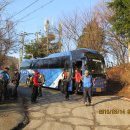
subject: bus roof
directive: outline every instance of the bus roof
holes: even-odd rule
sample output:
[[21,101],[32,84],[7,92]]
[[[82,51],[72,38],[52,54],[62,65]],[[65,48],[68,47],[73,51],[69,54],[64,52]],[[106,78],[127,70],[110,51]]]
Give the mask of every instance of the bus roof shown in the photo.
[[85,53],[89,53],[87,54],[91,53],[103,58],[103,56],[97,51],[90,49],[84,48],[80,48],[82,49],[78,49],[66,52],[63,52],[51,54],[46,57],[42,58],[32,59],[24,59],[22,63],[23,65],[22,66],[30,67],[31,64],[36,62],[37,64],[38,61],[44,59],[42,60],[46,59],[45,60],[56,58],[60,58],[60,56],[62,60],[64,56],[65,59],[65,57],[69,57],[70,60],[76,62],[74,61],[79,61],[84,58],[85,58],[86,54],[85,56]]
[[[59,57],[68,56],[72,56],[72,60],[76,60],[81,58],[85,56],[83,54],[87,52],[96,54],[100,55],[100,53],[98,51],[90,49],[84,48],[79,48],[81,49],[71,50],[73,51],[62,52],[51,54],[46,57],[42,58],[32,59],[32,61],[40,59],[46,59]],[[25,59],[24,59],[25,61],[27,60]]]
[[72,59],[75,59],[80,58],[84,55],[81,55],[85,52],[89,52],[92,53],[99,54],[99,52],[95,50],[85,48],[82,48],[78,49],[70,51],[57,53],[51,54],[48,56],[43,59],[45,59],[57,57],[67,56],[71,56],[72,54]]
[[48,56],[44,58],[52,58],[56,57],[69,56],[71,55],[71,52],[69,51],[67,52],[63,52],[51,54]]
[[71,51],[72,52],[76,51],[85,52],[95,53],[99,54],[99,52],[98,51],[86,48],[81,48]]

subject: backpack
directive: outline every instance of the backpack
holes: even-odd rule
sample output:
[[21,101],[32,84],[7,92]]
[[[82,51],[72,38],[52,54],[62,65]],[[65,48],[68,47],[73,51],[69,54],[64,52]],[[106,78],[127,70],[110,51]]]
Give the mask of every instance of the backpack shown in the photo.
[[9,83],[10,77],[8,73],[4,71],[0,73],[0,80],[5,83]]
[[45,76],[42,74],[41,73],[38,79],[38,82],[41,83],[43,83],[44,85],[45,81]]
[[35,77],[33,76],[30,77],[29,76],[27,80],[29,80],[25,82],[29,82],[26,84],[30,87],[33,87],[34,85],[33,78]]

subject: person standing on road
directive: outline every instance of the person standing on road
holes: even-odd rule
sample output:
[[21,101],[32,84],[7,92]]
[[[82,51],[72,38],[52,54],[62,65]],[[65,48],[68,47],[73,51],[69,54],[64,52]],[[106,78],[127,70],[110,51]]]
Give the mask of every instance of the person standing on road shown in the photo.
[[68,91],[69,87],[69,80],[70,82],[69,77],[69,73],[66,69],[64,73],[63,71],[64,76],[63,81],[63,85],[65,97],[65,100],[69,100],[69,89]]
[[32,90],[31,101],[32,103],[36,103],[36,101],[38,94],[38,88],[40,85],[40,83],[38,81],[40,74],[40,73],[36,71],[33,77],[33,85],[34,83]]
[[92,76],[90,75],[88,70],[85,70],[85,74],[82,79],[83,81],[83,88],[84,100],[84,104],[86,105],[88,105],[86,104],[91,105],[92,96],[91,96],[93,81]]
[[78,92],[81,85],[81,79],[82,77],[79,71],[78,70],[77,68],[75,71],[75,77],[72,79],[75,79],[75,85],[76,89],[75,92],[77,95],[77,91]]
[[5,102],[8,98],[9,99],[8,85],[9,84],[10,76],[8,72],[9,72],[9,68],[7,67],[6,66],[1,74],[2,80],[2,87],[3,93],[2,91],[4,98]]
[[15,86],[14,85],[13,97],[16,98],[17,98],[17,89],[19,85],[20,75],[19,71],[17,70],[19,69],[15,69],[14,71],[14,75],[12,81],[12,82]]

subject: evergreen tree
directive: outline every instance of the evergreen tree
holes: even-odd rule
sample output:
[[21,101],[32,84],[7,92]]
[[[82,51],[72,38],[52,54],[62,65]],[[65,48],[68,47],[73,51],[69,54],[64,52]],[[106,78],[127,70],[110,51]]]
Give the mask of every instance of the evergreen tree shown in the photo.
[[55,35],[51,34],[49,34],[48,37],[43,37],[39,38],[38,42],[36,39],[35,41],[30,43],[25,46],[25,56],[24,58],[30,59],[33,55],[33,58],[42,58],[48,55],[48,53],[50,54],[55,53],[59,51],[59,42],[53,42],[51,41],[55,40]]
[[113,26],[113,28],[116,32],[117,34],[123,37],[130,39],[130,0],[111,0],[113,1],[108,3],[108,7],[112,9],[114,13],[112,17],[110,18],[110,22]]

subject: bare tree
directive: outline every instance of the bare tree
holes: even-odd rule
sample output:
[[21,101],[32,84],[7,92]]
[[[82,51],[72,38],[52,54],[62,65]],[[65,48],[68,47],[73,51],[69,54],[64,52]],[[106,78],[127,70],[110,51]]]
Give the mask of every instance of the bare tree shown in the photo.
[[76,12],[75,12],[71,15],[65,16],[65,14],[61,20],[61,21],[63,28],[63,41],[65,41],[64,45],[66,49],[70,50],[70,48],[72,49],[73,47],[73,50],[75,46],[77,49],[77,42],[82,32],[84,25],[85,27],[85,22],[83,21],[81,16],[83,15],[78,14],[77,10]]
[[116,64],[120,64],[125,63],[129,60],[127,58],[128,52],[127,46],[126,42],[127,44],[127,39],[123,37],[116,34],[117,33],[113,31],[112,28],[111,24],[109,22],[110,17],[112,16],[114,12],[112,11],[108,8],[107,7],[106,3],[102,2],[96,7],[94,12],[97,17],[98,21],[100,25],[103,29],[105,34],[105,45],[106,45],[105,47],[109,56],[110,53],[112,55],[114,60],[116,59]]
[[[83,11],[79,13],[77,11],[72,14],[73,15],[66,16],[64,15],[62,20],[61,21],[63,25],[63,34],[64,44],[64,48],[70,50],[70,49],[79,48],[88,48],[93,49],[100,51],[102,50],[103,53],[103,31],[96,21],[96,17],[88,11],[86,10]],[[99,46],[98,49],[97,48],[97,46]]]
[[4,1],[2,2],[0,2],[0,65],[1,67],[4,63],[6,59],[7,55],[12,48],[12,50],[16,49],[15,46],[16,48],[16,44],[14,44],[16,39],[15,38],[14,24],[13,23],[9,18],[6,18],[4,11],[4,10],[9,3],[10,2]]

